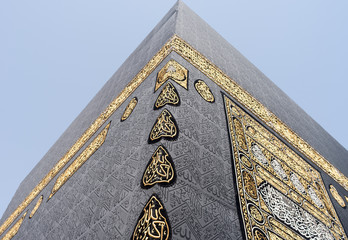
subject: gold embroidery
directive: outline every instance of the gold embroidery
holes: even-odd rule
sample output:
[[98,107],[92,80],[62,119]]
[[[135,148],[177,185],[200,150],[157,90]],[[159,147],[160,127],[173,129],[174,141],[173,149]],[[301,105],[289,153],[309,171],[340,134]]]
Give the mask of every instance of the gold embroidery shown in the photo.
[[34,215],[40,206],[43,200],[43,195],[41,195],[32,211],[31,212],[29,216],[29,219],[31,219]]
[[60,171],[75,155],[94,134],[135,90],[172,51],[176,52],[217,84],[225,91],[236,99],[244,106],[291,144],[342,186],[348,191],[348,178],[344,175],[306,142],[277,117],[273,114],[263,105],[242,88],[216,66],[177,35],[174,35],[137,74],[121,92],[108,106],[90,126],[57,163],[35,187],[16,209],[5,221],[0,228],[0,234],[1,236],[13,222],[39,194]]
[[138,101],[136,97],[132,98],[131,100],[124,111],[124,112],[121,118],[121,121],[124,121],[129,117],[136,106]]
[[[245,232],[247,239],[277,239],[277,236],[270,234],[270,229],[285,239],[300,239],[304,236],[311,238],[316,237],[320,239],[334,239],[337,235],[341,239],[347,239],[342,226],[324,187],[320,174],[303,159],[289,148],[279,139],[254,119],[225,95],[224,98],[232,149],[233,161],[236,175],[237,189]],[[299,215],[298,223],[294,221],[293,225],[288,224]],[[272,220],[271,216],[276,217],[278,221],[265,221],[264,219]],[[301,221],[306,222],[306,227],[302,229]],[[307,231],[307,227],[316,231]],[[267,164],[270,159],[271,164]],[[299,235],[293,233],[297,231]],[[251,149],[251,151],[244,150]]]
[[285,240],[274,233],[270,231],[269,230],[268,234],[269,232],[270,240]]
[[196,80],[194,84],[195,88],[202,98],[206,101],[212,103],[216,100],[215,99],[210,89],[206,83],[202,80]]
[[166,149],[162,145],[157,148],[155,152],[152,156],[150,161],[143,175],[142,182],[143,187],[147,187],[155,185],[157,183],[171,183],[174,179],[175,174],[174,165],[172,160]]
[[162,138],[168,139],[168,140],[176,138],[178,133],[176,122],[174,118],[170,112],[166,109],[164,109],[159,116],[156,121],[150,133],[149,139],[149,143],[157,142],[158,141]]
[[4,236],[2,239],[3,240],[11,240],[17,233],[24,220],[26,215],[27,215],[27,212],[24,213],[24,214],[13,226]]
[[333,185],[330,185],[330,191],[332,195],[337,202],[341,207],[345,207],[346,205],[343,199],[340,195],[336,189]]
[[169,225],[164,215],[166,215],[166,212],[161,202],[156,196],[152,196],[144,208],[142,213],[134,230],[132,240],[154,239],[165,240],[169,239],[170,233]]
[[253,218],[254,220],[260,224],[263,224],[264,220],[264,218],[260,210],[255,205],[251,204],[248,205],[248,210],[250,214]]
[[93,153],[99,149],[103,144],[105,140],[107,134],[111,123],[109,123],[90,144],[71,164],[57,179],[55,184],[48,199],[48,200],[51,199],[54,194],[69,180],[71,176],[73,176],[82,165],[91,157]]
[[5,221],[0,228],[0,235],[2,235],[6,230],[13,222],[39,194],[49,183],[63,168],[75,155],[84,145],[98,130],[119,107],[137,88],[153,71],[168,55],[172,50],[172,39],[170,39],[155,55],[138,73],[120,93],[107,107],[73,145],[68,151],[47,174],[35,187],[23,201],[9,217]]
[[246,192],[251,198],[256,199],[258,198],[256,187],[256,185],[255,181],[252,176],[248,171],[243,171],[242,174],[243,179],[244,187],[246,191]]
[[345,176],[306,142],[292,130],[276,116],[267,109],[267,108],[229,77],[221,70],[200,53],[182,39],[175,35],[172,41],[173,50],[197,68],[229,94],[240,102],[245,107],[253,113],[267,125],[279,134],[302,153],[306,155],[312,161],[348,191],[348,178]]
[[178,93],[176,89],[173,85],[172,83],[168,82],[164,87],[161,92],[156,101],[154,107],[155,110],[160,108],[166,105],[167,104],[172,105],[176,105],[176,106],[180,105],[180,99]]
[[170,60],[159,72],[157,76],[157,78],[155,86],[155,92],[157,91],[159,87],[163,84],[169,79],[171,79],[186,89],[187,89],[188,72],[186,68],[185,68],[174,60]]
[[265,233],[261,232],[263,231],[257,228],[255,228],[254,231],[254,239],[257,240],[268,240],[267,235],[266,237]]
[[247,151],[247,147],[246,140],[243,129],[242,125],[239,119],[237,118],[233,118],[234,126],[238,135],[237,134],[237,139],[239,147],[245,151]]

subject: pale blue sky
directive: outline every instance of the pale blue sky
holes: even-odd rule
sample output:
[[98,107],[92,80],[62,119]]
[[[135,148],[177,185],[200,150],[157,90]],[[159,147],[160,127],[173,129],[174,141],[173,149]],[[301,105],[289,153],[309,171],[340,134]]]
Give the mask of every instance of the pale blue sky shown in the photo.
[[[97,1],[85,0],[33,1],[15,0],[2,0],[0,4],[0,79],[1,83],[0,106],[1,117],[0,122],[2,135],[0,139],[1,162],[0,169],[0,216],[2,214],[20,183],[102,86],[159,21],[175,2],[174,0],[144,0],[128,1],[102,0]],[[348,27],[348,1],[306,0],[276,0],[252,1],[218,0],[214,1],[188,0],[184,2],[206,21],[293,99],[347,149],[348,145],[347,109]]]

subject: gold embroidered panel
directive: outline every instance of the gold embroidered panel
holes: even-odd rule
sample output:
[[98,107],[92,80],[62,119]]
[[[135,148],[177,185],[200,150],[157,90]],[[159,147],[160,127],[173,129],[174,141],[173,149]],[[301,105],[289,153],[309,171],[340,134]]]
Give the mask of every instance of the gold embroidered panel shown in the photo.
[[27,212],[24,213],[24,214],[13,226],[4,236],[1,240],[11,240],[17,233],[24,220],[26,215],[27,215]]
[[54,194],[72,177],[78,170],[93,154],[96,151],[102,146],[104,142],[110,126],[111,122],[110,122],[86,148],[69,166],[57,179],[54,185],[50,195],[47,200],[51,199]]
[[196,80],[194,84],[196,90],[204,100],[208,102],[213,103],[215,100],[214,96],[211,91],[207,84],[202,80]]
[[166,148],[161,144],[155,151],[150,160],[143,175],[142,182],[142,187],[146,188],[154,185],[157,183],[162,185],[166,185],[174,183],[175,179],[175,170],[173,161]]
[[346,205],[343,198],[340,195],[336,189],[333,185],[330,185],[330,190],[331,194],[341,207],[344,207],[342,208],[346,207]]
[[154,105],[154,110],[156,110],[166,105],[167,104],[175,106],[179,106],[180,104],[180,100],[179,95],[176,89],[173,85],[172,83],[168,82],[164,87],[156,100],[156,101]]
[[186,89],[188,88],[188,70],[174,60],[170,60],[158,73],[156,82],[155,87],[155,92],[157,91],[159,87],[163,84],[169,79],[171,79]]
[[245,232],[247,239],[315,239],[319,240],[338,239],[347,239],[342,226],[326,191],[320,173],[269,131],[226,96],[224,96],[225,105],[232,149],[233,162],[240,208]]
[[131,114],[136,106],[138,101],[136,97],[132,98],[131,100],[124,111],[124,112],[121,118],[121,121],[125,121]]
[[[0,236],[4,233],[19,216],[50,182],[64,167],[120,106],[139,86],[167,56],[173,51],[181,56],[203,73],[229,94],[239,101],[245,107],[302,153],[348,191],[348,178],[343,174],[293,131],[284,123],[257,100],[230,78],[220,69],[199,52],[177,35],[173,36],[136,75],[129,83],[85,131],[81,136],[71,147],[64,156],[60,158],[52,168],[34,188],[22,202],[11,214],[0,227]],[[179,81],[186,82],[182,76]],[[166,81],[161,80],[161,85]],[[188,71],[186,78],[188,78]]]
[[34,215],[40,206],[43,200],[43,195],[41,195],[34,207],[29,216],[29,219],[31,219]]
[[170,112],[166,109],[164,109],[160,114],[155,123],[150,133],[148,141],[149,143],[153,143],[157,142],[161,139],[163,138],[169,140],[173,140],[177,138],[178,136],[178,129],[177,124],[174,118]]
[[166,211],[163,206],[159,199],[156,195],[153,195],[145,206],[140,216],[136,226],[134,230],[132,240],[141,240],[145,239],[152,240],[158,239],[159,240],[168,240],[170,237],[170,227],[167,220],[167,216]]

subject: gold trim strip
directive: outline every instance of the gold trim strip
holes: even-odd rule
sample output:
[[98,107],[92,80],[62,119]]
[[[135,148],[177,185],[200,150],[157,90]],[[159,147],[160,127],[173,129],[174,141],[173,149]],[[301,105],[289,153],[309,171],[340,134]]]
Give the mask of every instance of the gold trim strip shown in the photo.
[[268,126],[274,130],[292,145],[316,164],[320,168],[336,181],[348,191],[348,178],[322,156],[304,140],[299,136],[262,104],[234,81],[215,65],[181,38],[176,35],[174,35],[172,42],[172,46],[175,52],[177,53],[193,65],[229,94],[241,103],[245,107],[253,113],[259,118]]
[[105,141],[109,128],[111,123],[109,123],[98,135],[84,150],[70,165],[57,179],[51,191],[51,193],[48,198],[49,201],[57,191],[70,179],[89,158],[102,146]]
[[11,240],[17,233],[24,220],[26,215],[27,215],[27,212],[24,213],[24,214],[13,226],[5,235],[1,240]]
[[43,200],[43,195],[41,195],[35,206],[31,212],[29,216],[29,219],[31,219],[34,215],[40,206]]
[[104,112],[98,117],[50,171],[30,193],[25,199],[0,227],[0,236],[36,197],[58,173],[73,157],[93,135],[148,76],[173,50],[185,59],[221,87],[225,91],[239,101],[242,105],[248,109],[302,153],[314,162],[319,167],[348,191],[348,178],[344,175],[336,168],[278,118],[257,100],[230,78],[221,70],[200,53],[178,36],[174,35],[155,55],[108,106]]
[[171,46],[172,44],[172,39],[170,39],[140,71],[120,93],[108,106],[73,145],[68,151],[57,163],[41,181],[35,187],[29,194],[25,199],[17,208],[6,220],[0,227],[0,237],[6,230],[14,221],[25,209],[36,197],[61,170],[96,132],[108,119],[120,106],[135,90],[152,72],[163,60],[172,50]]

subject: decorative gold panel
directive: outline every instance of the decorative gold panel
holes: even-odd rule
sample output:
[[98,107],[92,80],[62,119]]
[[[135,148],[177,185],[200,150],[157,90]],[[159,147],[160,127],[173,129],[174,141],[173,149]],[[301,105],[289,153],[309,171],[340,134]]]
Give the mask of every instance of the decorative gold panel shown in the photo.
[[158,183],[162,185],[172,184],[174,182],[175,178],[175,170],[173,160],[164,146],[160,145],[152,156],[148,165],[147,166],[142,179],[142,187],[150,187]]
[[172,44],[171,39],[156,53],[152,59],[146,64],[120,93],[106,108],[98,117],[85,131],[81,136],[72,146],[67,152],[46,175],[35,187],[23,201],[5,221],[0,227],[0,237],[6,230],[15,220],[29,205],[51,181],[64,167],[75,155],[109,118],[119,107],[137,88],[153,71],[168,55],[172,50]]
[[168,223],[166,218],[167,214],[162,204],[157,196],[153,195],[145,206],[136,226],[134,230],[132,240],[154,240],[156,239],[161,240],[168,240],[170,236],[170,227]]
[[155,92],[157,91],[159,87],[163,84],[169,79],[171,79],[186,89],[188,88],[188,70],[181,65],[179,63],[172,59],[160,70],[157,76],[157,78],[155,86]]
[[333,197],[341,207],[345,207],[346,205],[343,198],[340,195],[336,189],[333,185],[330,185],[330,190],[331,194]]
[[1,240],[11,240],[17,233],[24,220],[26,215],[27,215],[27,212],[24,213],[24,214],[13,226],[4,236]]
[[212,103],[216,100],[215,99],[210,89],[206,83],[202,80],[196,80],[194,84],[196,90],[205,101]]
[[54,185],[48,200],[51,199],[54,194],[69,180],[86,161],[91,157],[93,153],[97,151],[103,144],[107,135],[111,122],[110,122],[86,148],[70,165],[57,179],[55,184]]
[[136,106],[138,102],[137,98],[135,96],[134,99],[133,97],[127,106],[121,118],[121,121],[125,121],[131,114]]
[[[208,77],[255,115],[266,124],[291,144],[348,191],[348,178],[344,175],[284,123],[257,100],[230,78],[220,69],[199,52],[177,35],[173,36],[136,75],[120,93],[85,131],[66,153],[37,185],[5,221],[0,227],[0,235],[2,235],[6,230],[52,180],[99,129],[119,107],[137,88],[156,68],[172,51],[176,52]],[[182,76],[179,81],[186,82]],[[161,85],[163,84],[163,80],[161,80]]]
[[43,200],[43,195],[41,195],[34,207],[29,216],[29,219],[31,219],[34,215],[40,206]]
[[173,85],[172,83],[168,82],[164,87],[158,97],[155,103],[154,108],[156,110],[166,105],[167,104],[177,106],[181,105],[180,104],[180,100],[179,95],[176,89]]
[[170,112],[166,109],[164,109],[159,116],[156,121],[150,133],[148,141],[149,143],[153,143],[158,141],[162,138],[169,140],[173,140],[177,138],[178,134],[178,130],[176,122],[174,118]]
[[347,239],[342,226],[326,191],[320,173],[316,170],[256,120],[225,95],[224,99],[232,148],[233,162],[237,185],[237,191],[246,239],[311,239],[322,240]]

